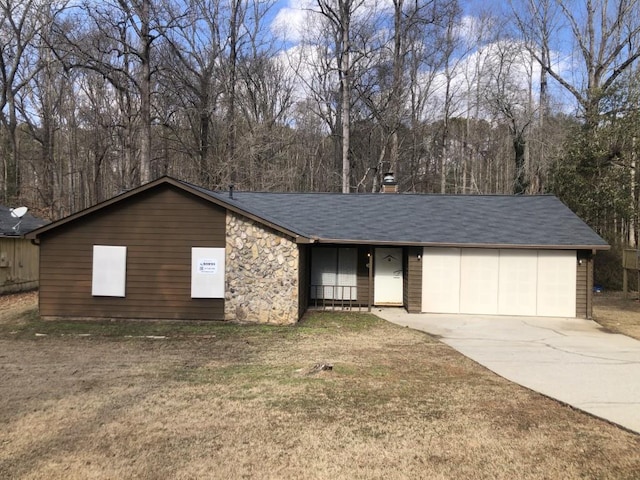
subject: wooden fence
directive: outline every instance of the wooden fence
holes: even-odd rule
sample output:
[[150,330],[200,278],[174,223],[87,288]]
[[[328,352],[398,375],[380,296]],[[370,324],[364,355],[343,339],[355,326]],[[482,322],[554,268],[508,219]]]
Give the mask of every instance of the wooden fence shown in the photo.
[[39,263],[39,252],[38,247],[32,244],[31,241],[22,238],[0,237],[0,294],[30,290],[38,287]]

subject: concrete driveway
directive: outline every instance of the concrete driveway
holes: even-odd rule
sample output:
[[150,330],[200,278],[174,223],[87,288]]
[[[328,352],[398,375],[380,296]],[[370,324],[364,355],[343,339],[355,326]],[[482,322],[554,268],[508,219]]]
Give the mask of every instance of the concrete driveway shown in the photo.
[[390,322],[420,330],[439,337],[443,342],[504,378],[634,431],[640,433],[640,341],[623,335],[607,333],[595,322],[581,319],[430,314],[409,314],[398,308],[375,309],[373,313]]

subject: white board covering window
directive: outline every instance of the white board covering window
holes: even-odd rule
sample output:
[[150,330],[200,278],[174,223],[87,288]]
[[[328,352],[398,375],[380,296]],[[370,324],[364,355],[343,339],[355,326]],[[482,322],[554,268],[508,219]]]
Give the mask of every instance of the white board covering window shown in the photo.
[[127,247],[123,246],[115,246],[93,245],[93,252],[92,279],[92,296],[125,297],[126,277],[126,261]]
[[311,282],[311,299],[357,300],[357,248],[343,248],[323,247],[312,249]]
[[192,252],[191,285],[191,298],[224,298],[225,294],[225,248],[193,247]]

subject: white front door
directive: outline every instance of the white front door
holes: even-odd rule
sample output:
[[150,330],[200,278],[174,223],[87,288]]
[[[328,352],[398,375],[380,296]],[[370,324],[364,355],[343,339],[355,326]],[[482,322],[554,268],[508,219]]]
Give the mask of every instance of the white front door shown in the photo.
[[374,280],[374,304],[379,305],[403,305],[403,279],[402,248],[376,248],[374,255],[375,259]]

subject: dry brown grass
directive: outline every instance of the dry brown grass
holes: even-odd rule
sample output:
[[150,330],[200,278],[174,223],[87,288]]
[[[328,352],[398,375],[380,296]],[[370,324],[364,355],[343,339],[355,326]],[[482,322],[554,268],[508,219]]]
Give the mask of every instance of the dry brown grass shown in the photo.
[[20,322],[25,312],[36,308],[38,299],[38,295],[37,291],[31,291],[31,292],[15,294],[0,295],[0,323],[13,322],[11,321]]
[[608,292],[610,293],[599,294],[594,296],[594,320],[610,331],[621,333],[640,340],[640,303],[635,292],[629,294],[629,298],[625,299],[621,292]]
[[[27,314],[20,322],[15,312],[0,325],[0,478],[53,479],[174,478],[178,479],[227,478],[355,479],[359,478],[500,479],[636,479],[640,477],[640,437],[512,384],[492,374],[427,335],[362,315],[315,314],[296,327],[206,326],[165,339],[128,338],[99,330],[89,337],[77,337],[64,326],[59,333],[51,323],[44,338],[33,333],[46,327]],[[308,374],[316,363],[331,363],[334,370]],[[136,326],[138,334],[151,326]]]

